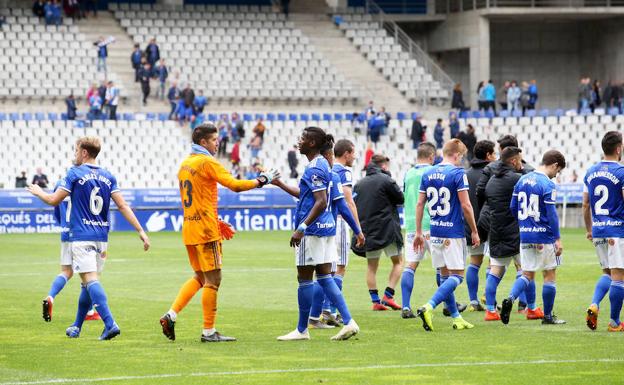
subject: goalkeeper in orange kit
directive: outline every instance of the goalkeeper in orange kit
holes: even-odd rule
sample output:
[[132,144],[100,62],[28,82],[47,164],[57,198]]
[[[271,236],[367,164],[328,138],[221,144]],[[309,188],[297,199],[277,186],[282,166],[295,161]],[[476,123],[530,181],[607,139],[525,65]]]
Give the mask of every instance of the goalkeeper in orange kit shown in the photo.
[[182,230],[182,237],[188,253],[189,261],[195,275],[184,283],[170,309],[160,320],[163,334],[171,340],[175,340],[175,324],[177,315],[202,287],[203,329],[201,342],[214,342],[235,341],[235,338],[223,336],[215,330],[215,322],[217,307],[217,293],[221,280],[222,254],[221,243],[223,239],[231,239],[235,231],[226,223],[219,220],[217,211],[218,201],[218,183],[236,192],[244,191],[263,186],[271,182],[277,175],[276,171],[263,172],[256,180],[236,180],[214,157],[218,148],[218,132],[213,124],[202,124],[194,129],[192,136],[192,152],[181,164],[178,174],[180,192],[184,215]]

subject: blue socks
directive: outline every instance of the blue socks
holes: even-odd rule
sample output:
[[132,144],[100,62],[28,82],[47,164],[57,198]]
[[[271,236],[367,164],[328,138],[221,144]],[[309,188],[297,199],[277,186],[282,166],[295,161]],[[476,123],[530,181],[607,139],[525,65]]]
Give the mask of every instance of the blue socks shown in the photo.
[[611,305],[611,319],[614,327],[620,324],[620,313],[622,308],[624,297],[624,281],[612,281],[610,286],[609,297]]
[[335,282],[331,275],[325,275],[321,276],[317,276],[317,281],[323,289],[324,293],[337,308],[343,319],[345,325],[349,323],[351,319],[351,316],[341,292]]
[[[453,293],[457,286],[459,286],[464,279],[459,275],[452,275],[445,279],[441,284],[428,303],[434,308],[442,302],[444,301],[453,302],[453,304],[446,303],[449,307],[449,311],[453,312],[451,306],[455,305],[455,311],[457,311]],[[449,298],[452,294],[453,300]]]
[[592,300],[592,304],[596,304],[599,307],[602,300],[608,291],[611,285],[611,277],[607,274],[603,274],[597,282],[595,288]]
[[[519,302],[527,304],[527,299],[525,291],[521,292],[517,298],[518,298]],[[521,275],[522,277],[522,270],[518,270],[520,271],[517,271],[516,278],[517,280]],[[531,284],[529,281],[529,285]],[[533,285],[535,285],[534,282]]]
[[535,282],[533,279],[528,285],[524,292],[527,306],[530,310],[535,310],[536,308],[536,287]]
[[310,312],[313,301],[314,293],[314,282],[309,280],[299,280],[298,295],[299,317],[297,328],[299,332],[303,333],[307,329]]
[[401,289],[402,309],[411,309],[410,302],[412,292],[414,284],[414,279],[415,271],[408,267],[405,267],[401,278]]
[[379,303],[381,302],[378,294],[378,290],[376,289],[372,289],[374,290],[369,290],[369,294],[373,303]]
[[497,288],[502,279],[490,273],[487,277],[485,290],[486,302],[486,307],[488,311],[496,311],[496,298]]
[[104,290],[99,281],[95,280],[87,283],[86,287],[89,295],[94,306],[100,315],[100,316],[104,322],[106,329],[111,329],[115,322],[107,303],[107,297]]
[[322,288],[318,282],[313,282],[313,301],[311,307],[309,316],[312,318],[317,319],[319,318],[323,309],[324,303],[325,295]]
[[92,308],[92,303],[91,298],[87,289],[85,285],[81,283],[81,291],[79,296],[78,305],[75,322],[72,324],[80,329],[81,329],[85,318],[88,312]]
[[436,271],[436,282],[438,288],[441,284],[441,273],[439,268],[437,268]]
[[512,287],[509,297],[514,301],[525,291],[527,287],[530,283],[530,280],[526,277],[522,275],[518,278],[517,278]]
[[63,289],[65,285],[68,281],[68,279],[65,275],[61,273],[53,280],[51,287],[49,291],[48,296],[55,298],[56,295]]
[[553,310],[556,293],[556,282],[544,282],[543,286],[542,295],[543,302],[544,308],[544,315],[547,317],[552,316],[552,310]]
[[478,303],[478,290],[479,280],[478,273],[481,265],[470,264],[467,269],[466,274],[466,281],[469,297],[471,303]]

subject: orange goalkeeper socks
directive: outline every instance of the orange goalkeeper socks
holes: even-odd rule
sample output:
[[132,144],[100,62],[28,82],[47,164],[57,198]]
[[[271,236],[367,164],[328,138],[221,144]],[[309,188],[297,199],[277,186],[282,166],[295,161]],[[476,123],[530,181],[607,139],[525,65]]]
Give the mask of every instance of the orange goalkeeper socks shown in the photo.
[[212,285],[207,284],[203,287],[202,298],[202,303],[204,323],[203,328],[206,329],[210,329],[214,328],[216,316],[217,308],[217,296],[218,288]]
[[180,289],[178,294],[171,307],[171,309],[177,313],[183,310],[197,292],[202,288],[202,284],[198,281],[196,277],[192,277],[184,283]]

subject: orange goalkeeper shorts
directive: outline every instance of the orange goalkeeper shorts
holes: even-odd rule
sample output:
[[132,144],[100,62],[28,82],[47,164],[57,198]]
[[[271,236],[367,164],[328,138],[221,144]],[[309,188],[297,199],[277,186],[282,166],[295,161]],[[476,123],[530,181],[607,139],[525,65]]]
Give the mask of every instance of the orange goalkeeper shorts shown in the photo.
[[208,243],[196,245],[186,245],[189,261],[194,271],[201,271],[206,272],[222,269],[222,248],[220,240]]

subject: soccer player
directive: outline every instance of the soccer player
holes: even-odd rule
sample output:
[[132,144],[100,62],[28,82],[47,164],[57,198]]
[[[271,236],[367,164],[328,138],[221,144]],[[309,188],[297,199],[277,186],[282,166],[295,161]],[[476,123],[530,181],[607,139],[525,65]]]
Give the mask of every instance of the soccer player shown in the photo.
[[500,316],[502,323],[508,324],[513,303],[535,278],[535,271],[543,270],[544,281],[542,292],[544,318],[541,324],[564,324],[565,320],[560,320],[552,313],[556,292],[556,268],[560,265],[562,250],[559,229],[559,223],[556,208],[556,187],[552,179],[567,165],[564,157],[558,150],[549,150],[543,155],[541,164],[537,170],[522,176],[515,186],[510,206],[513,215],[517,218],[520,230],[520,252],[523,273],[521,277],[517,278],[513,286],[509,297],[503,300]]
[[[522,151],[518,147],[508,146],[501,153],[501,165],[486,185],[486,197],[490,212],[489,227],[487,231],[489,235],[490,271],[487,278],[485,290],[486,294],[486,306],[485,321],[499,321],[500,317],[496,307],[496,295],[497,289],[507,268],[513,260],[516,265],[521,267],[520,254],[520,235],[518,223],[514,215],[509,208],[513,197],[514,187],[521,177],[522,163]],[[526,295],[528,307],[526,317],[531,320],[543,318],[543,313],[541,309],[536,307],[535,300],[536,294],[533,286],[527,286]]]
[[223,342],[236,341],[235,338],[222,335],[215,329],[215,323],[217,308],[217,293],[220,286],[222,274],[222,239],[230,239],[234,232],[228,224],[218,219],[218,183],[235,192],[245,191],[266,185],[278,174],[274,171],[262,172],[255,180],[236,180],[214,156],[218,150],[218,131],[214,125],[207,123],[198,126],[193,130],[191,154],[182,162],[178,174],[180,192],[184,215],[182,230],[182,238],[187,250],[190,264],[195,274],[183,284],[169,311],[163,315],[160,320],[163,334],[171,340],[175,340],[175,323],[178,315],[198,291],[202,288],[203,329],[200,342]]
[[[346,202],[341,182],[341,178],[337,172],[332,171],[332,179],[329,198],[331,206],[331,212],[335,222],[340,214],[345,222],[353,231],[356,236],[357,241],[356,245],[360,247],[364,245],[365,239],[360,227]],[[314,294],[313,303],[311,307],[308,325],[309,328],[323,329],[332,328],[339,325],[335,322],[331,323],[326,322],[326,317],[322,322],[320,318],[322,313],[325,313],[324,307],[329,301],[317,280],[314,284]],[[300,195],[300,191],[298,187],[285,185],[280,179],[275,179],[271,182],[297,199]],[[331,147],[324,148],[322,154],[331,166],[335,165]],[[334,279],[340,290],[342,281],[338,281],[334,274]],[[332,269],[335,274],[334,269],[336,262],[332,263]],[[341,252],[341,247],[339,244],[337,252]],[[345,241],[345,247],[348,248]]]
[[425,243],[422,224],[425,202],[427,202],[430,216],[430,247],[433,266],[441,269],[441,284],[430,300],[416,311],[423,322],[423,328],[427,331],[433,331],[432,317],[434,308],[444,301],[447,306],[453,320],[453,329],[471,329],[473,325],[464,320],[459,313],[455,299],[454,292],[456,288],[463,280],[467,251],[464,229],[464,221],[468,222],[471,230],[472,246],[477,248],[480,243],[472,208],[467,191],[469,187],[464,169],[460,167],[463,158],[467,152],[466,146],[459,139],[452,139],[443,146],[443,161],[423,174],[416,211],[416,234],[413,245],[417,253],[423,252]]
[[299,183],[299,197],[295,217],[296,229],[291,238],[290,245],[295,248],[295,252],[299,285],[298,293],[299,317],[297,328],[288,334],[278,337],[279,341],[306,340],[310,338],[308,330],[308,320],[314,295],[313,275],[316,271],[317,281],[325,293],[336,306],[344,321],[344,326],[339,333],[332,337],[333,340],[345,340],[360,332],[357,323],[352,319],[343,296],[331,275],[331,265],[336,259],[335,230],[335,222],[332,214],[329,194],[332,175],[330,165],[321,154],[324,149],[333,147],[333,137],[317,127],[306,127],[299,139],[299,151],[308,158],[309,162]]
[[[61,272],[53,281],[47,296],[43,301],[43,319],[47,322],[51,322],[54,299],[60,292],[66,284],[73,276],[72,264],[71,245],[69,242],[69,222],[70,210],[68,210],[69,200],[67,196],[59,205],[54,208],[54,216],[61,228],[61,254],[60,258]],[[100,320],[99,315],[95,309],[91,309],[87,315],[85,320]],[[55,186],[54,191],[57,191],[62,181],[58,181]]]
[[71,338],[78,338],[86,315],[92,306],[96,307],[105,325],[105,328],[99,340],[109,340],[120,334],[120,330],[108,306],[107,297],[102,286],[98,280],[98,274],[102,271],[106,256],[110,219],[109,215],[110,201],[112,199],[122,214],[138,232],[146,252],[150,246],[149,239],[131,209],[125,201],[117,185],[116,178],[108,171],[96,164],[96,159],[101,149],[101,141],[95,137],[82,137],[76,142],[74,166],[70,169],[57,190],[51,194],[44,192],[39,186],[33,185],[28,186],[28,190],[47,204],[57,207],[67,196],[71,197],[69,241],[71,245],[72,267],[74,272],[80,273],[82,285],[75,322],[66,331],[66,335]]
[[587,310],[586,321],[589,329],[596,330],[600,303],[608,291],[611,305],[611,320],[608,326],[608,331],[615,332],[624,331],[624,324],[619,320],[624,296],[624,239],[624,180],[624,167],[619,162],[622,156],[623,139],[621,133],[617,131],[610,131],[605,134],[602,140],[602,147],[604,154],[603,160],[590,168],[584,179],[585,190],[583,194],[583,210],[585,225],[587,232],[587,238],[594,243],[603,274],[597,282],[591,304]]
[[[466,172],[469,185],[469,195],[476,223],[479,231],[480,208],[476,193],[477,185],[487,165],[496,160],[495,150],[495,146],[494,142],[487,140],[483,140],[476,143],[473,151],[474,157],[470,162],[470,167]],[[480,233],[481,244],[476,248],[470,250],[470,263],[466,270],[466,284],[470,300],[469,311],[484,311],[485,309],[478,300],[478,296],[479,278],[478,274],[483,261],[484,256],[488,254],[487,245],[487,234]],[[471,238],[469,225],[465,224],[465,231],[467,243]]]
[[406,231],[405,242],[406,246],[405,264],[401,279],[402,309],[401,315],[403,319],[415,318],[410,304],[410,300],[414,284],[415,272],[419,264],[424,258],[426,252],[430,253],[430,223],[430,218],[428,210],[424,210],[423,214],[422,227],[425,240],[424,246],[422,252],[417,253],[412,246],[416,233],[416,207],[423,174],[430,169],[435,159],[436,148],[431,142],[423,142],[417,148],[417,163],[406,174],[404,178],[404,195],[405,199],[404,208],[404,218]]

